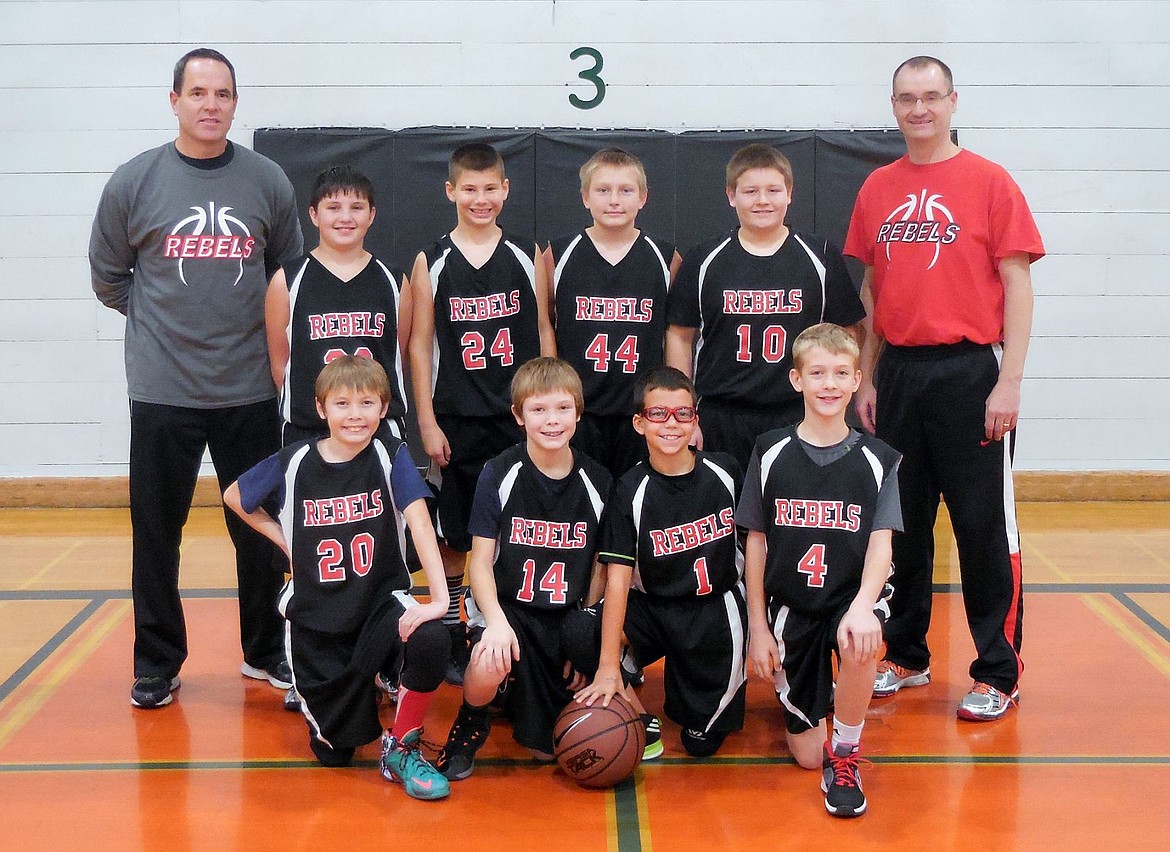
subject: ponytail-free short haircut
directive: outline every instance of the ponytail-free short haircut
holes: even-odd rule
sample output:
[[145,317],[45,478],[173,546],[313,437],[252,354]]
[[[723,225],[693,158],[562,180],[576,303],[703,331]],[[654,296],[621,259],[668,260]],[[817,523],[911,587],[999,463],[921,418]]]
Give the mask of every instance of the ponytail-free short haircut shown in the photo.
[[644,196],[647,192],[648,187],[645,169],[641,161],[635,156],[620,148],[612,147],[597,151],[579,170],[580,183],[582,195],[589,191],[592,179],[597,170],[603,167],[628,168],[634,170],[636,182],[640,191]]
[[340,390],[364,391],[377,394],[384,404],[389,404],[391,397],[391,389],[387,374],[381,364],[369,358],[362,356],[345,354],[337,357],[327,363],[320,372],[315,382],[315,398],[323,408],[329,395]]
[[794,182],[792,166],[788,158],[775,148],[761,143],[753,143],[739,149],[729,161],[726,170],[726,189],[734,191],[740,177],[746,172],[753,169],[776,169],[783,175],[787,189],[791,193]]
[[323,199],[340,194],[352,194],[366,200],[371,208],[375,207],[374,189],[371,181],[366,175],[351,165],[331,166],[316,176],[310,198],[310,208],[316,209],[318,205]]
[[949,92],[939,94],[948,94],[954,89],[953,76],[951,70],[948,65],[941,60],[927,55],[919,55],[906,60],[896,68],[892,78],[892,87],[896,87],[896,80],[898,75],[903,69],[920,70],[933,66],[938,67],[942,73]]
[[460,175],[465,171],[481,172],[493,170],[498,171],[501,182],[506,178],[504,159],[494,147],[486,143],[469,143],[458,148],[452,153],[449,163],[448,182],[453,186],[457,185]]
[[800,373],[806,355],[811,348],[819,347],[833,355],[846,354],[852,358],[855,370],[859,368],[860,356],[859,347],[855,338],[847,329],[833,323],[819,323],[808,328],[801,332],[794,341],[792,347],[792,356],[794,368]]
[[528,361],[518,369],[511,382],[511,397],[513,410],[518,416],[522,411],[524,401],[534,396],[563,390],[573,397],[577,414],[583,413],[584,407],[582,382],[573,367],[565,361],[558,358],[543,356]]
[[686,391],[690,396],[692,406],[697,405],[697,394],[691,380],[679,370],[670,366],[661,365],[651,369],[640,378],[636,386],[635,401],[637,408],[636,413],[645,408],[647,396],[654,390],[679,391]]
[[208,59],[220,62],[228,68],[231,77],[233,98],[238,96],[236,80],[236,73],[233,65],[223,54],[216,50],[209,48],[198,48],[188,52],[178,60],[173,69],[173,91],[177,94],[181,94],[187,65],[192,59]]

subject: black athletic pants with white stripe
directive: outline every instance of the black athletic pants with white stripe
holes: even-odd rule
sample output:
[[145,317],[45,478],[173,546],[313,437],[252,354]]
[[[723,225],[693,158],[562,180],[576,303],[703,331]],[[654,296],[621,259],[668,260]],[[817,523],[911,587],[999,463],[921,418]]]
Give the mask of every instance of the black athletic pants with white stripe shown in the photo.
[[930,664],[926,635],[930,623],[935,545],[933,533],[940,495],[945,501],[957,541],[965,611],[978,656],[970,667],[970,676],[1009,694],[1016,686],[1023,666],[1020,657],[1023,611],[1021,564],[1011,468],[1015,431],[999,442],[984,439],[985,403],[998,378],[1002,347],[964,343],[942,346],[906,347],[885,346],[875,372],[877,436],[902,453],[899,482],[905,532],[893,537],[894,576],[890,618],[886,626],[887,658],[907,668],[921,670]]

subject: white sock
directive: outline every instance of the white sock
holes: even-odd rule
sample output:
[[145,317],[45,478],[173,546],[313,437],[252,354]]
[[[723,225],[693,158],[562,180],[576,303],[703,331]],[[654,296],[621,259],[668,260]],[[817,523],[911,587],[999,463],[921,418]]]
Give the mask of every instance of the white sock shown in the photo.
[[851,749],[859,745],[864,724],[864,720],[856,726],[845,725],[834,718],[833,725],[833,732],[831,746],[833,753],[838,754],[838,745],[846,745]]

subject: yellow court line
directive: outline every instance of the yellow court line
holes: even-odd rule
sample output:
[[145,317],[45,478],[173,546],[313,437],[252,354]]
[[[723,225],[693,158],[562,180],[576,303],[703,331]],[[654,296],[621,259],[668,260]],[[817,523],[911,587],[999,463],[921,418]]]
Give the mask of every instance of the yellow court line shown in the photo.
[[620,845],[618,832],[617,819],[617,807],[616,803],[617,797],[613,791],[609,791],[605,797],[605,807],[606,811],[605,815],[607,848],[608,852],[619,852]]
[[0,724],[0,748],[43,707],[60,687],[93,653],[120,622],[124,621],[131,611],[131,601],[116,601],[105,605],[109,610],[108,614],[93,626],[91,630],[66,653],[54,653],[50,658],[51,668],[47,669],[44,676],[28,693],[16,698],[20,691],[9,696],[0,706],[0,713],[5,714]]
[[1075,582],[1072,577],[1063,571],[1034,544],[1029,542],[1025,545],[1022,541],[1021,546],[1022,551],[1026,551],[1026,554],[1029,559],[1036,558],[1055,573],[1058,577],[1065,582],[1070,583]]
[[[1154,665],[1157,669],[1170,679],[1170,657],[1159,647],[1135,630],[1130,621],[1134,616],[1114,601],[1112,606],[1102,601],[1100,595],[1081,595],[1086,604],[1111,626],[1128,642]],[[1123,619],[1122,613],[1128,617]]]
[[653,852],[653,847],[650,823],[648,799],[644,784],[644,777],[642,773],[636,775],[635,788],[639,825],[641,852]]
[[23,590],[28,589],[69,556],[83,543],[83,540],[77,540],[64,551],[56,557],[48,562],[42,569],[18,587]]
[[1134,535],[1125,535],[1124,539],[1166,568],[1170,568],[1170,560],[1168,560],[1142,543],[1138,537]]

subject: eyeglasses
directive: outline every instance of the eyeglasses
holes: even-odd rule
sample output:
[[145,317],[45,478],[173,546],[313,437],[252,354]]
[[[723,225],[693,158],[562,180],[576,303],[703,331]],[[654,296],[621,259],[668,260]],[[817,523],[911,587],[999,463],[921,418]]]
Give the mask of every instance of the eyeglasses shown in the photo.
[[638,413],[648,421],[656,423],[666,423],[672,415],[678,423],[688,423],[694,421],[697,416],[697,410],[692,406],[680,406],[676,407],[654,406],[642,410]]
[[934,108],[940,105],[944,101],[948,99],[951,93],[941,93],[932,91],[920,96],[907,93],[900,94],[894,97],[894,101],[900,108],[907,109],[912,109],[920,102],[925,106],[929,108]]

